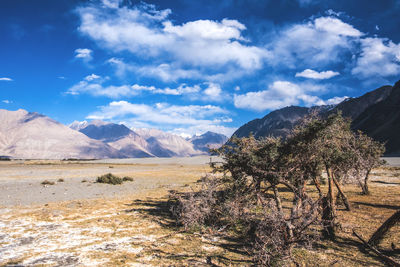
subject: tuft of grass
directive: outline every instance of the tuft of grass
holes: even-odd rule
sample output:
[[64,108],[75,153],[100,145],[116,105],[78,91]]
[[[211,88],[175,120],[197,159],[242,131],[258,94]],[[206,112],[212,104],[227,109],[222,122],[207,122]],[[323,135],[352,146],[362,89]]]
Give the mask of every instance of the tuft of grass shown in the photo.
[[82,183],[86,183],[87,181],[88,180],[84,179],[80,182]]
[[45,180],[40,183],[43,185],[54,185],[55,183],[55,182],[47,180]]
[[61,178],[56,181],[58,182],[64,182],[64,179]]
[[98,177],[96,181],[98,183],[103,183],[115,185],[124,183],[123,182],[123,179],[110,173],[103,175]]
[[123,179],[123,182],[128,181],[132,182],[133,180],[134,182],[134,179],[130,177],[123,177],[122,181]]

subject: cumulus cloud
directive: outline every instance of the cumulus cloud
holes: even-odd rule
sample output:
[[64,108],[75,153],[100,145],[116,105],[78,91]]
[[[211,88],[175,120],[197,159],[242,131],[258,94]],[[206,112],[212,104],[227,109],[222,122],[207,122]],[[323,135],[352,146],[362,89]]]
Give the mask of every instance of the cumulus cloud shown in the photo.
[[13,79],[6,77],[0,77],[0,81],[13,81]]
[[309,95],[310,92],[322,92],[325,88],[321,86],[309,84],[298,85],[287,81],[276,81],[271,84],[267,90],[252,92],[240,95],[234,95],[234,107],[259,111],[276,109],[292,105],[298,105],[301,103],[307,106],[320,105],[324,103],[319,97],[315,96]]
[[314,70],[310,69],[307,69],[301,72],[297,73],[296,73],[295,77],[301,77],[313,79],[327,79],[331,78],[340,74],[339,72],[335,72],[330,70],[326,71],[318,72]]
[[86,5],[77,9],[81,22],[79,30],[82,34],[89,37],[105,48],[115,51],[128,51],[143,58],[153,58],[163,55],[173,61],[192,66],[211,67],[221,66],[232,63],[241,68],[248,69],[254,69],[261,68],[264,58],[269,54],[264,48],[248,45],[248,41],[241,34],[247,27],[235,20],[224,19],[220,21],[202,20],[190,21],[180,25],[175,25],[168,17],[172,10],[157,10],[154,6],[143,3],[130,8],[118,5],[111,5],[104,3],[100,5]]
[[118,120],[126,122],[129,126],[139,128],[148,125],[155,127],[161,127],[178,134],[180,133],[193,134],[201,132],[207,129],[228,134],[234,129],[221,124],[231,121],[227,116],[230,112],[220,107],[212,105],[189,105],[185,106],[179,105],[172,105],[165,103],[158,103],[154,105],[136,104],[125,101],[113,101],[107,105],[99,108],[100,110],[88,115],[86,119]]
[[2,103],[9,104],[13,103],[13,101],[7,100],[2,100]]
[[86,62],[88,62],[92,60],[92,55],[93,51],[91,49],[83,48],[79,48],[75,50],[75,58],[81,59],[82,60]]
[[325,66],[343,60],[342,55],[347,53],[351,54],[363,33],[358,30],[351,25],[342,21],[338,17],[328,16],[315,18],[305,23],[297,24],[293,24],[286,28],[279,31],[267,46],[272,52],[273,57],[269,58],[269,64],[276,66],[294,68],[302,65],[313,66]]
[[372,78],[377,76],[379,77],[392,76],[400,74],[400,44],[396,44],[390,40],[383,38],[373,37],[375,38],[365,38],[361,40],[361,52],[360,56],[356,59],[356,64],[352,71],[352,74],[361,76],[363,78]]

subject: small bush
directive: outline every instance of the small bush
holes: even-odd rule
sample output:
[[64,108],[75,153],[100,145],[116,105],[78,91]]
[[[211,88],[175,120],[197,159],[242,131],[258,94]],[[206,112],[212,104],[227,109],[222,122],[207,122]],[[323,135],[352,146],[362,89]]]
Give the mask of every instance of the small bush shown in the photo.
[[122,181],[123,179],[123,182],[128,181],[132,182],[134,179],[130,177],[123,177]]
[[178,224],[182,225],[187,230],[196,230],[205,226],[213,227],[219,224],[219,220],[221,215],[220,206],[220,191],[218,190],[219,180],[207,177],[203,177],[201,184],[203,189],[198,192],[188,192],[186,193],[170,192],[170,202],[171,206],[170,209],[172,216],[176,219]]
[[103,175],[98,177],[96,181],[98,183],[103,183],[115,185],[124,183],[123,182],[123,179],[110,173]]
[[45,180],[44,181],[40,183],[43,185],[54,185],[55,183],[56,182]]
[[61,178],[56,181],[58,182],[64,182],[64,179]]
[[86,183],[87,181],[88,180],[84,179],[80,182],[82,183]]

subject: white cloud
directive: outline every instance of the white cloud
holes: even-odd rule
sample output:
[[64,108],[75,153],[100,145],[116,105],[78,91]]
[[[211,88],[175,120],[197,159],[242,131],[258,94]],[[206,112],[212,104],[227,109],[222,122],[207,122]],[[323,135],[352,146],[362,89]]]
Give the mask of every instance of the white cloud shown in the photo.
[[132,89],[138,92],[141,91],[147,91],[158,94],[173,95],[181,95],[194,93],[198,93],[201,89],[199,85],[189,86],[185,84],[180,85],[176,88],[172,89],[168,87],[163,89],[157,88],[153,86],[144,86],[136,84],[132,85]]
[[157,78],[165,82],[176,81],[180,79],[198,79],[207,78],[200,71],[193,69],[184,69],[177,65],[173,64],[164,63],[157,65],[144,65],[138,66],[124,62],[122,59],[116,58],[110,58],[107,62],[115,67],[117,76],[121,77],[125,77],[129,73],[136,73],[141,76]]
[[7,100],[2,100],[2,103],[9,104],[13,103],[13,101]]
[[310,92],[322,92],[325,88],[317,85],[307,84],[298,85],[287,81],[276,81],[271,84],[267,90],[254,92],[250,92],[240,95],[234,95],[234,107],[259,111],[276,109],[292,105],[298,105],[302,103],[307,106],[318,105],[323,104],[322,100],[316,96],[309,95]]
[[89,94],[95,96],[104,96],[112,98],[117,98],[123,96],[130,96],[134,95],[134,90],[132,90],[131,86],[125,85],[117,86],[111,85],[107,86],[103,86],[103,84],[109,77],[103,78],[94,74],[90,74],[92,75],[87,76],[81,81],[69,88],[66,93],[72,95]]
[[[183,95],[187,95],[190,99],[194,100],[213,101],[218,102],[223,101],[226,97],[219,84],[208,82],[201,85],[197,84],[190,86],[184,83],[175,88],[166,87],[164,88],[158,88],[154,86],[141,85],[137,84],[116,86],[112,85],[103,85],[110,78],[106,77],[104,78],[94,74],[92,74],[87,76],[81,81],[69,88],[66,93],[71,95],[88,94],[95,96],[104,96],[112,98],[117,98],[127,96],[132,96],[137,95],[143,92],[148,92],[154,94],[173,95],[178,96]],[[203,89],[204,85],[207,86]]]
[[313,79],[327,79],[331,78],[340,74],[339,72],[335,72],[330,70],[326,71],[318,72],[314,70],[308,69],[305,70],[299,73],[296,73],[295,77],[301,77]]
[[13,79],[6,77],[0,77],[0,81],[13,81]]
[[142,66],[137,69],[137,73],[143,76],[151,77],[155,77],[165,82],[176,81],[180,79],[201,79],[206,77],[199,71],[194,69],[186,69],[178,67],[170,64],[164,63],[156,66]]
[[360,56],[356,59],[356,64],[352,71],[352,74],[358,75],[362,78],[373,78],[377,76],[379,77],[392,76],[400,74],[400,44],[396,44],[389,40],[385,38],[379,38],[375,37],[373,38],[366,38],[361,40],[361,52]]
[[358,30],[351,25],[335,17],[329,16],[315,18],[308,22],[300,24],[294,24],[278,32],[271,42],[267,45],[272,52],[273,56],[269,58],[269,63],[274,66],[279,66],[283,67],[296,68],[302,65],[311,66],[325,66],[331,63],[342,61],[344,54],[349,53],[356,49],[356,45],[363,33]]
[[330,17],[321,17],[314,20],[314,25],[315,29],[320,31],[329,33],[340,36],[359,37],[363,35],[359,30],[355,29],[352,25],[345,23],[339,19],[338,18]]
[[92,55],[93,51],[91,49],[83,48],[79,48],[75,50],[75,58],[82,59],[83,61],[88,62],[92,60]]
[[172,62],[194,66],[203,66],[213,68],[227,64],[231,62],[244,69],[254,69],[261,68],[264,59],[268,54],[267,50],[255,46],[247,45],[248,41],[242,36],[242,31],[247,28],[238,21],[225,19],[221,21],[203,20],[192,21],[176,26],[168,17],[172,10],[156,10],[154,6],[143,3],[132,8],[112,6],[103,3],[103,5],[88,5],[78,8],[77,11],[81,19],[80,32],[94,40],[104,47],[116,51],[128,51],[142,58],[155,58],[162,54]]
[[105,106],[100,107],[100,110],[89,115],[86,119],[99,119],[124,121],[130,126],[136,128],[140,128],[147,125],[148,126],[163,128],[176,133],[182,133],[191,134],[206,131],[207,129],[225,133],[234,132],[233,128],[227,127],[220,124],[231,121],[225,116],[230,113],[221,107],[210,105],[188,105],[186,106],[172,105],[165,103],[160,103],[153,105],[139,104],[135,104],[125,101],[114,101]]
[[101,77],[95,74],[92,74],[85,77],[86,82],[87,81],[92,81],[98,79],[102,78]]
[[346,99],[350,98],[346,96],[342,96],[344,97],[334,97],[324,101],[324,104],[327,105],[334,105],[339,103],[345,100]]
[[214,83],[210,82],[209,84],[208,82],[208,86],[202,93],[203,97],[201,97],[205,100],[218,101],[216,102],[222,101],[226,98],[223,96],[223,92],[219,84]]

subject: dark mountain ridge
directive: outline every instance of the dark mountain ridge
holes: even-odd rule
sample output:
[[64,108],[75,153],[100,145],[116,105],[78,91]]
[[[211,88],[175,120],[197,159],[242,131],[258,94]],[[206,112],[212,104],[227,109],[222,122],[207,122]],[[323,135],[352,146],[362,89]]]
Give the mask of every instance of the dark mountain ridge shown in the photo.
[[317,106],[308,108],[304,107],[293,106],[287,107],[273,111],[262,118],[253,120],[240,127],[233,135],[240,137],[246,137],[251,133],[257,138],[269,136],[278,136],[283,137],[287,136],[296,124],[307,115],[314,112],[323,117],[336,112],[341,111],[344,117],[348,117],[352,119],[352,128],[355,130],[360,130],[377,140],[386,143],[386,155],[400,155],[400,138],[398,138],[400,131],[400,81],[393,86],[383,86],[377,89],[355,98],[349,98],[334,106]]

